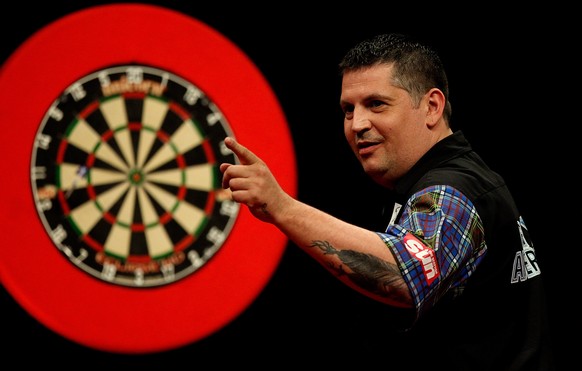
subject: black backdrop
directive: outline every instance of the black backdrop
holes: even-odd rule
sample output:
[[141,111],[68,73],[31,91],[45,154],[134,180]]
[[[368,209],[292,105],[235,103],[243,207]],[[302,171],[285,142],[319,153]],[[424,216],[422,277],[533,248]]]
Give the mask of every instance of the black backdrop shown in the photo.
[[[289,123],[297,155],[299,198],[346,220],[363,225],[370,224],[376,187],[365,177],[345,143],[338,104],[339,86],[335,67],[346,49],[362,38],[381,32],[399,31],[414,34],[429,41],[439,49],[449,73],[455,125],[463,130],[483,157],[506,178],[528,223],[547,283],[555,347],[561,363],[566,364],[571,351],[579,340],[566,341],[581,323],[569,300],[568,279],[575,270],[575,260],[566,257],[574,251],[564,240],[571,228],[561,227],[572,213],[565,215],[571,190],[569,176],[579,165],[568,164],[560,171],[560,152],[569,148],[562,134],[563,93],[557,85],[568,79],[563,63],[572,57],[562,51],[572,23],[565,22],[570,11],[543,7],[511,12],[501,6],[474,5],[471,10],[419,5],[409,7],[376,4],[336,5],[315,9],[315,4],[271,3],[259,6],[191,1],[156,1],[152,3],[181,11],[209,25],[239,46],[260,69],[276,93]],[[376,339],[386,340],[381,328],[375,325],[374,318],[384,315],[380,308],[343,286],[290,242],[271,281],[250,307],[220,331],[193,344],[167,352],[135,356],[105,353],[76,344],[50,331],[24,311],[4,289],[0,292],[2,318],[0,355],[7,362],[73,365],[81,358],[85,365],[164,366],[176,364],[194,367],[211,363],[247,366],[271,365],[271,356],[277,355],[273,368],[292,362],[307,364],[315,359],[323,364],[350,354],[356,358],[379,358],[378,365],[399,356],[387,348],[384,354],[373,353],[369,349]],[[53,21],[76,10],[103,3],[85,0],[44,2],[33,5],[26,2],[13,2],[10,10],[3,10],[1,62],[36,31]]]

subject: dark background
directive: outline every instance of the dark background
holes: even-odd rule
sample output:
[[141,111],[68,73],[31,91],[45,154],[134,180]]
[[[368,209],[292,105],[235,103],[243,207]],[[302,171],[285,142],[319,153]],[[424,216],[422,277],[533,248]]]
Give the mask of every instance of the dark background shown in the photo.
[[[574,23],[567,20],[573,10],[543,6],[511,11],[489,2],[468,7],[446,8],[439,4],[415,4],[407,8],[386,2],[323,6],[312,3],[268,3],[260,6],[241,3],[184,1],[149,1],[183,12],[205,23],[233,41],[261,70],[278,97],[288,121],[296,149],[299,179],[298,195],[301,200],[351,222],[366,226],[372,223],[377,187],[364,175],[345,142],[339,104],[339,83],[336,67],[340,58],[355,42],[377,33],[397,31],[413,34],[433,44],[438,49],[449,72],[454,125],[462,129],[488,163],[507,179],[531,233],[548,290],[555,350],[562,367],[570,363],[580,329],[579,311],[572,303],[578,244],[574,244],[578,216],[571,177],[580,168],[573,145],[579,124],[568,117],[568,95],[563,89],[579,77],[568,65],[573,62]],[[387,315],[384,308],[362,298],[339,282],[290,242],[279,266],[268,285],[248,309],[220,331],[193,344],[167,352],[142,355],[110,354],[78,345],[50,331],[23,310],[3,288],[0,292],[2,359],[20,364],[76,365],[109,366],[146,367],[219,365],[283,367],[292,363],[309,365],[315,362],[331,366],[344,359],[366,359],[390,366],[398,356],[375,319]],[[34,4],[22,1],[3,9],[1,63],[33,33],[58,18],[80,9],[110,1],[53,1]],[[371,350],[379,339],[388,344],[382,355]]]

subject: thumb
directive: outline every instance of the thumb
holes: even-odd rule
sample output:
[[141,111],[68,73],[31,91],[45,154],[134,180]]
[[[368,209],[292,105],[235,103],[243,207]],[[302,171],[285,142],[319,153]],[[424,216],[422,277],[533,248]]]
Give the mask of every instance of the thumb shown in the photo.
[[252,152],[244,146],[240,144],[235,140],[231,137],[226,137],[224,141],[225,145],[238,157],[241,164],[246,165],[250,165],[261,160]]

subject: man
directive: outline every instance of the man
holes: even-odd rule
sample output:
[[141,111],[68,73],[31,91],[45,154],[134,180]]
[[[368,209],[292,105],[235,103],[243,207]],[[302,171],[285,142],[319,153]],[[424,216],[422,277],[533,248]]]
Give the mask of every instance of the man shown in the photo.
[[341,281],[364,295],[393,307],[401,308],[411,316],[402,326],[402,341],[423,345],[416,350],[428,369],[465,370],[551,370],[541,272],[527,228],[503,179],[489,168],[473,150],[461,131],[452,130],[447,76],[438,54],[428,46],[398,34],[387,34],[363,41],[348,52],[340,63],[342,79],[340,105],[344,113],[344,134],[351,148],[367,174],[377,183],[393,193],[396,203],[386,214],[385,230],[372,231],[345,222],[291,197],[281,188],[265,163],[247,148],[228,137],[224,144],[238,156],[240,164],[221,164],[224,188],[230,188],[233,200],[247,205],[255,217],[276,226],[292,241],[320,263]]

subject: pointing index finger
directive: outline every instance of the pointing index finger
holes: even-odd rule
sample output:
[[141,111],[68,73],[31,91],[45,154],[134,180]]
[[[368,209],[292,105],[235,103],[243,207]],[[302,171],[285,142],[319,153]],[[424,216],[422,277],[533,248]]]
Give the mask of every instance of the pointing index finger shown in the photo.
[[231,137],[226,137],[224,141],[225,145],[238,157],[241,164],[246,165],[252,164],[260,160],[255,154],[245,147],[239,143]]

